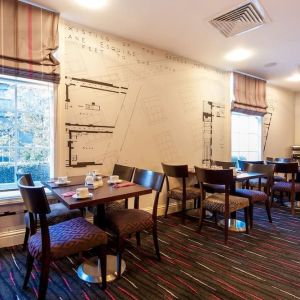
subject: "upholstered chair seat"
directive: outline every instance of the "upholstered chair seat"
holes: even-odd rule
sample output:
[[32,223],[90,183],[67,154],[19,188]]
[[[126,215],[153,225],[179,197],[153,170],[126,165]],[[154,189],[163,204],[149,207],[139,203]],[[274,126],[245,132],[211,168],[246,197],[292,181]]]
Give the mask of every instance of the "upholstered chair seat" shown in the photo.
[[[195,187],[186,187],[186,200],[194,199],[200,197],[201,195],[200,189]],[[179,187],[175,187],[175,188],[169,190],[168,193],[168,197],[178,200],[183,200],[183,188]]]
[[[78,217],[64,222],[49,226],[50,244],[50,251],[51,259],[56,259],[74,254],[97,246],[100,244],[107,244],[107,236],[105,232],[87,221],[83,217]],[[28,251],[34,258],[41,259],[42,255],[42,238],[40,230],[29,238],[28,247]]]
[[[216,211],[222,213],[226,212],[225,211],[225,194],[215,193],[205,198],[203,202],[203,206],[204,208],[212,211]],[[245,198],[230,195],[229,198],[229,213],[242,209],[249,206],[249,200]]]
[[108,226],[110,228],[115,232],[121,237],[123,237],[136,232],[140,232],[148,229],[152,229],[153,225],[153,221],[152,214],[143,210],[133,209],[128,209],[126,210],[122,209],[120,210],[113,210],[107,214]]
[[236,189],[235,194],[240,197],[250,198],[252,202],[252,203],[259,202],[264,202],[268,200],[268,198],[267,194],[261,191],[256,190],[242,189]]
[[278,175],[274,175],[273,179],[274,177],[274,182],[278,182],[285,181],[287,180],[283,177]]
[[[75,218],[81,217],[82,215],[81,211],[79,209],[69,210],[64,204],[60,203],[55,203],[50,205],[51,212],[50,213],[46,215],[49,226],[50,225],[56,224],[65,221]],[[30,229],[30,226],[29,213],[27,212],[24,218],[26,227]],[[39,228],[40,224],[39,217],[37,216],[37,225]]]
[[[273,186],[273,191],[286,192],[291,192],[292,186],[292,182],[288,182],[284,181],[282,182],[276,182]],[[300,183],[295,183],[295,192],[300,192]]]

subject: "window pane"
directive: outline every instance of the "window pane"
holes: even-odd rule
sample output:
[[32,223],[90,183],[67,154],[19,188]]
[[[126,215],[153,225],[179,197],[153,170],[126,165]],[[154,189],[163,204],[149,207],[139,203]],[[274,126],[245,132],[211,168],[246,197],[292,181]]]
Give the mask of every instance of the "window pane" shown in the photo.
[[5,187],[4,183],[14,183],[16,180],[16,174],[18,170],[32,173],[33,180],[42,180],[50,177],[51,152],[52,152],[50,140],[52,124],[51,123],[51,110],[53,106],[53,85],[24,80],[18,80],[1,77],[0,80],[0,189]]
[[232,158],[237,158],[243,160],[261,160],[261,134],[262,118],[260,117],[248,115],[237,113],[232,113],[232,132],[231,136],[232,142]]

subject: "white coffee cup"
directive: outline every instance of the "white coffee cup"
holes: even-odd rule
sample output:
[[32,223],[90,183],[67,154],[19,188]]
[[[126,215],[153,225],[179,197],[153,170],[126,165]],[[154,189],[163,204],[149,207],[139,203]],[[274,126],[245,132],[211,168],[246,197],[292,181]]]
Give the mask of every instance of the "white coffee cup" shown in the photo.
[[78,188],[76,189],[76,193],[77,197],[82,198],[87,197],[89,196],[89,192],[88,188],[82,187],[84,188]]
[[68,178],[67,176],[62,176],[58,177],[58,181],[57,179],[58,183],[66,183]]
[[112,175],[109,177],[109,181],[112,183],[118,182],[119,180],[119,176],[117,175]]

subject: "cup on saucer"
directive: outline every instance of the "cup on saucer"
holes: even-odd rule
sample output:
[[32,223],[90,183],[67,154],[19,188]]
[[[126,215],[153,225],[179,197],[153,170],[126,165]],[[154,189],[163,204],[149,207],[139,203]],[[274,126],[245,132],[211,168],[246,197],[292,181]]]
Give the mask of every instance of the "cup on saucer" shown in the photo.
[[77,188],[76,191],[76,196],[79,198],[85,198],[89,197],[89,192],[88,188],[84,187],[80,188]]

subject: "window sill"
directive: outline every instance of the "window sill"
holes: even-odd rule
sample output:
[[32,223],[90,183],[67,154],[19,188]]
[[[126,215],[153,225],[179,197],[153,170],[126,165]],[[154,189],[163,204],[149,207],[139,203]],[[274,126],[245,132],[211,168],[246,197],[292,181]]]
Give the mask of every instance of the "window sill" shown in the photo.
[[[0,191],[0,205],[8,205],[12,204],[23,203],[23,200],[20,194],[19,190],[12,190],[10,191]],[[49,189],[45,188],[45,191],[47,196],[52,195],[51,191]]]

